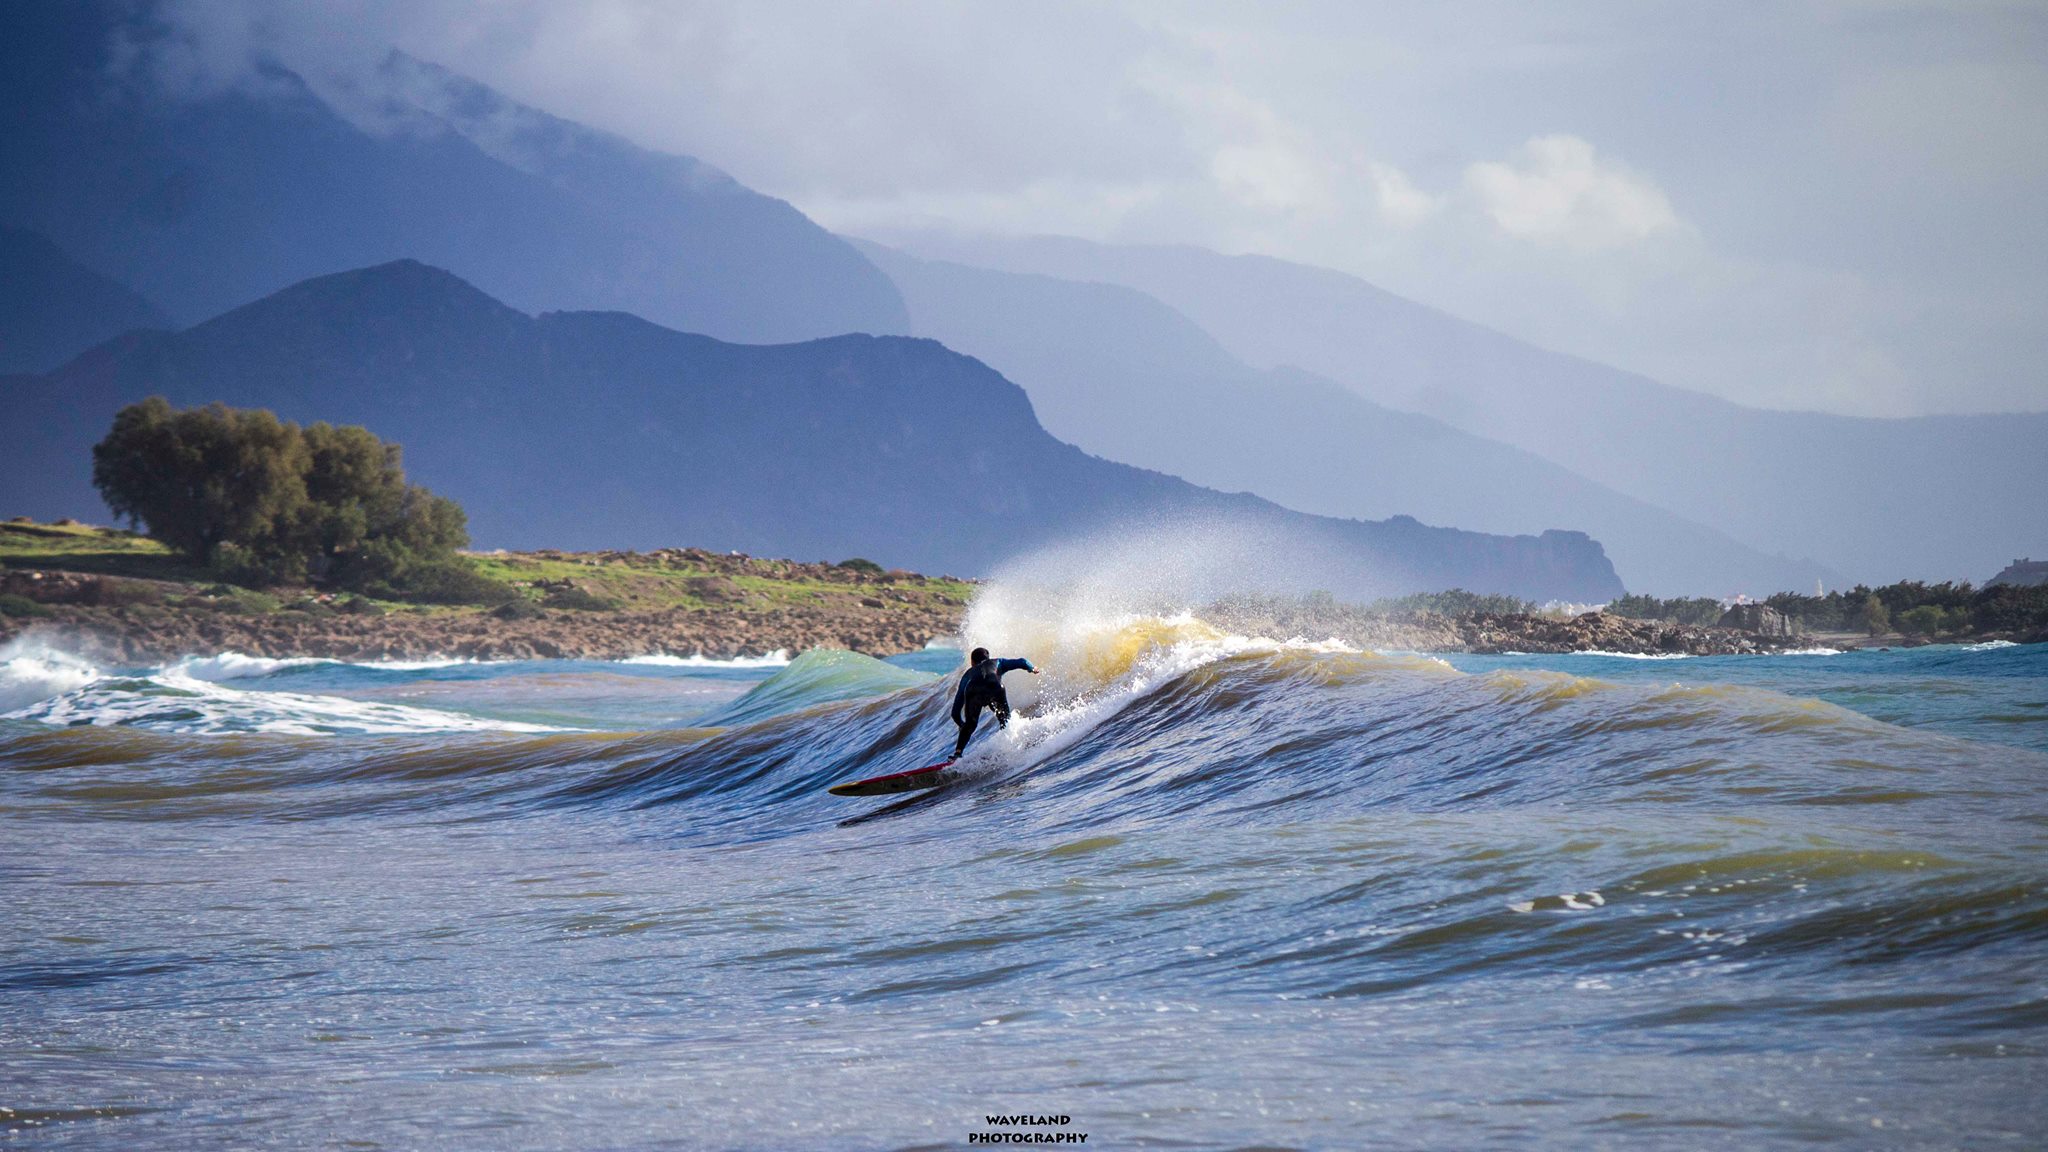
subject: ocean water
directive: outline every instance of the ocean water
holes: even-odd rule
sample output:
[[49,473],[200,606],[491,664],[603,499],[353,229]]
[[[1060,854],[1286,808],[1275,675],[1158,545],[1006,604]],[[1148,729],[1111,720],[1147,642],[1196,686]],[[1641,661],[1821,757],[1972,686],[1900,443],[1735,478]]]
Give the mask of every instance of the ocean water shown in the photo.
[[[1193,616],[1025,611],[977,604],[969,634],[1048,669],[1009,677],[1020,716],[970,749],[965,783],[905,800],[832,798],[829,783],[922,765],[948,749],[949,649],[878,660],[836,651],[744,661],[347,664],[214,655],[158,668],[104,669],[29,641],[0,650],[0,1133],[36,1148],[953,1148],[987,1132],[1067,1133],[1106,1148],[2040,1148],[2048,1118],[2048,645],[1684,660],[1377,655],[1330,643],[1226,635]],[[1064,1126],[991,1126],[987,1116],[1067,1117]]]

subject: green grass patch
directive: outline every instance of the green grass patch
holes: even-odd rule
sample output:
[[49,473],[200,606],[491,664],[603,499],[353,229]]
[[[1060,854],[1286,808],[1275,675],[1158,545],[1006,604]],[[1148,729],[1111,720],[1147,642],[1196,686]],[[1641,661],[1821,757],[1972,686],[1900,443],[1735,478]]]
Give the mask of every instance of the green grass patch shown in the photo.
[[[956,608],[972,598],[973,584],[884,571],[870,561],[817,564],[670,550],[656,553],[465,553],[460,560],[480,581],[510,586],[515,601],[535,607],[634,612],[733,610],[749,612],[838,604],[854,609],[864,600],[879,600],[886,609],[921,605]],[[216,575],[194,567],[160,543],[132,532],[95,526],[0,522],[0,566],[67,571],[186,584],[172,604],[242,614],[276,612],[291,606],[318,616],[329,610],[368,615],[397,610],[426,615],[465,614],[489,609],[503,601],[478,604],[404,602],[361,595],[311,606],[303,589],[283,588],[255,591],[221,583]]]
[[156,580],[191,580],[204,575],[157,541],[122,530],[94,526],[0,522],[0,566],[73,571]]

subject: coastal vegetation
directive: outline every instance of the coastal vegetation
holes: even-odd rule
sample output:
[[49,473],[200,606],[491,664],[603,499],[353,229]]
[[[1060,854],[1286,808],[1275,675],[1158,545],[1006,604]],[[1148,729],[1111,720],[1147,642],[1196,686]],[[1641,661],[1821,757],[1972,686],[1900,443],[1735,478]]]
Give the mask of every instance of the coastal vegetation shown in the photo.
[[1996,584],[1980,588],[1964,583],[1905,581],[1874,588],[1861,585],[1821,596],[1779,593],[1764,602],[1811,631],[1860,631],[1878,635],[1889,628],[1911,637],[1963,637],[1995,633],[2032,633],[2048,629],[2048,588]]
[[514,595],[508,586],[480,575],[456,554],[468,541],[465,512],[455,502],[406,481],[400,445],[386,443],[365,428],[318,423],[302,428],[265,410],[234,409],[220,403],[180,411],[158,396],[121,408],[108,435],[93,448],[93,482],[110,508],[195,567],[234,584],[262,587],[310,582],[371,595],[436,603],[504,602]]
[[254,654],[396,659],[439,655],[502,658],[581,656],[607,659],[660,653],[738,655],[823,645],[879,654],[916,648],[955,629],[974,587],[968,582],[862,565],[770,559],[696,549],[587,553],[557,551],[462,553],[456,557],[479,578],[506,588],[510,598],[495,604],[422,603],[307,584],[273,584],[256,589],[228,583],[163,543],[130,531],[69,522],[40,523],[18,518],[0,524],[0,640],[31,627],[59,629],[74,646],[124,659],[226,649]]
[[1483,614],[1511,615],[1538,613],[1539,607],[1535,602],[1511,595],[1474,593],[1461,588],[1454,588],[1447,591],[1378,599],[1364,606],[1365,613],[1400,619],[1412,618],[1427,614],[1449,617],[1462,617]]
[[1682,624],[1711,625],[1717,622],[1725,609],[1719,600],[1708,597],[1663,599],[1640,594],[1625,594],[1608,604],[1605,611],[1632,619],[1665,621]]
[[[1968,583],[1904,581],[1878,587],[1862,585],[1814,596],[1784,591],[1762,601],[1807,633],[1861,633],[1875,637],[1895,632],[1910,638],[1966,638],[1985,634],[2036,633],[2048,629],[2048,588],[1996,584],[1977,588]],[[1667,599],[1631,594],[1619,598],[1606,607],[1606,612],[1641,620],[1658,620],[1681,624],[1714,624],[1725,608],[1713,598]]]

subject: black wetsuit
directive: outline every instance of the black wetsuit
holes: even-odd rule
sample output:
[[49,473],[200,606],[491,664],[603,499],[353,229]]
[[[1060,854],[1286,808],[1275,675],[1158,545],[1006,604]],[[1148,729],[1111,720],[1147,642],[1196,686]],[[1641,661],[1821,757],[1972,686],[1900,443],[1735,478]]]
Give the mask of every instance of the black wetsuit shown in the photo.
[[1024,658],[1000,659],[991,658],[969,668],[962,676],[952,705],[951,716],[960,731],[953,755],[956,759],[962,754],[973,733],[983,708],[993,708],[1000,727],[1006,727],[1010,714],[1010,707],[1000,678],[1003,674],[1013,670],[1033,670],[1030,662]]

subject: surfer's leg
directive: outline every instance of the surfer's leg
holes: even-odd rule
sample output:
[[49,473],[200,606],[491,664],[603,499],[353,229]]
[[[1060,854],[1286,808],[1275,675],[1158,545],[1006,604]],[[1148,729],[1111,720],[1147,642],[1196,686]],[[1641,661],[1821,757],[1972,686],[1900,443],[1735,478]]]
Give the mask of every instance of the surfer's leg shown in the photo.
[[966,718],[958,724],[959,732],[953,756],[956,759],[963,753],[975,730],[981,709],[980,705],[970,700],[970,707],[963,709]]
[[989,706],[995,713],[1000,728],[1006,729],[1010,714],[1010,709],[1007,699],[1006,691],[998,690],[993,697]]

